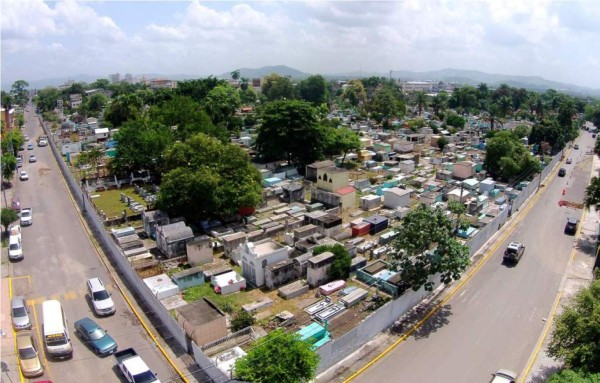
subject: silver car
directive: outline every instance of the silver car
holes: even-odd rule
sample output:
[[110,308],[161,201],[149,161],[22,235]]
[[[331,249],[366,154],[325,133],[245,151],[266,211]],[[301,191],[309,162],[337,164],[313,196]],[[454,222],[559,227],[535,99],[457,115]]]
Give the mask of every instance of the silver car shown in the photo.
[[11,303],[11,312],[12,324],[16,332],[17,331],[26,329],[30,329],[32,325],[29,314],[29,310],[26,303],[25,298],[21,296],[17,296],[12,298]]

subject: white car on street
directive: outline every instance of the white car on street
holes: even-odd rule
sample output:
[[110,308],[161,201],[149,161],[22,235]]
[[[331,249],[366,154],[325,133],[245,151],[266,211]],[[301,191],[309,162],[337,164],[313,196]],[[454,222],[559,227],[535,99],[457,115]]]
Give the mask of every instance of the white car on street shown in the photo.
[[29,179],[29,177],[27,171],[23,171],[25,170],[21,171],[20,170],[20,175],[19,177],[21,181],[24,181]]
[[23,208],[20,213],[20,225],[23,226],[27,226],[32,224],[32,209],[30,208]]
[[17,236],[10,236],[9,239],[9,245],[8,256],[9,260],[18,260],[23,259],[24,255],[23,256],[23,251],[21,241]]

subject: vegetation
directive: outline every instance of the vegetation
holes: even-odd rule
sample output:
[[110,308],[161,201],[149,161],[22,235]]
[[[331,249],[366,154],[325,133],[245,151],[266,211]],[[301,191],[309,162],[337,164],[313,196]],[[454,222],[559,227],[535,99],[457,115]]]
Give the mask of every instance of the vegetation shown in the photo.
[[596,211],[600,213],[600,177],[594,176],[591,180],[589,185],[586,187],[584,197],[584,206],[588,209],[593,206]]
[[231,328],[232,332],[236,332],[253,325],[255,323],[255,319],[252,314],[248,313],[245,309],[239,309],[234,315],[231,321]]
[[587,287],[580,291],[557,317],[555,327],[548,348],[548,354],[563,361],[566,367],[581,373],[587,373],[600,374],[600,368],[600,326],[600,280],[596,279]]
[[314,378],[319,361],[319,356],[311,347],[310,343],[300,340],[298,335],[292,332],[286,332],[282,330],[276,330],[257,340],[246,356],[237,360],[235,366],[235,376],[239,379],[255,383],[269,383],[273,382],[284,383],[295,383],[308,382]]
[[568,369],[557,372],[548,378],[547,383],[600,383],[600,373],[592,374],[581,373]]
[[495,178],[500,178],[506,181],[519,181],[532,176],[540,171],[541,167],[540,163],[521,142],[516,134],[509,131],[501,131],[494,135],[494,137],[488,140],[486,147],[486,153],[484,166],[491,176]]
[[442,208],[432,209],[420,204],[416,209],[412,210],[404,217],[400,226],[396,228],[398,235],[394,243],[396,251],[390,254],[395,267],[400,271],[402,280],[407,283],[416,291],[423,287],[430,291],[434,288],[434,282],[429,279],[439,273],[444,284],[460,278],[461,274],[470,264],[468,248],[457,241],[453,235],[454,229],[452,223]]
[[437,140],[436,142],[439,149],[443,152],[444,148],[449,144],[449,142],[448,138],[444,136],[440,136]]
[[11,224],[19,219],[19,216],[17,212],[9,208],[2,208],[0,213],[1,215],[0,219],[1,223],[4,227],[4,232],[8,232],[9,227]]
[[328,277],[332,280],[338,280],[340,279],[345,280],[349,277],[350,271],[351,262],[351,258],[347,250],[340,244],[334,245],[322,245],[318,246],[313,249],[313,255],[317,255],[321,254],[325,252],[330,252],[334,254],[334,259],[328,271]]

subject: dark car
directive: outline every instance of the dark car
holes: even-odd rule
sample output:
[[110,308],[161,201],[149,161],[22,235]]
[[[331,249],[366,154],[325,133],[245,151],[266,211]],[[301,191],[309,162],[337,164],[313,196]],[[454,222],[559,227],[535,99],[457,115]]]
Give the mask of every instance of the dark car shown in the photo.
[[568,218],[567,221],[564,231],[565,234],[571,235],[575,235],[577,230],[578,222],[578,220],[574,218]]
[[579,145],[577,144],[575,144],[574,147],[575,150],[578,150],[579,149]]
[[558,172],[558,176],[561,177],[565,177],[566,175],[566,169],[564,168],[560,168]]
[[21,206],[19,198],[13,195],[11,203],[11,208],[16,211],[19,212],[20,212],[21,208]]
[[90,318],[85,317],[79,320],[74,323],[75,331],[82,341],[92,348],[95,353],[102,356],[113,354],[117,349],[117,344],[111,336]]

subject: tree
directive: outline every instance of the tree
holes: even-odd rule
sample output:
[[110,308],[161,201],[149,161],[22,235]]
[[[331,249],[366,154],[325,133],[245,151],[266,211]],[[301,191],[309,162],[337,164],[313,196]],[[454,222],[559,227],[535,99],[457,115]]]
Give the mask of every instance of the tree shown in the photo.
[[556,319],[555,326],[548,347],[548,355],[564,362],[566,367],[586,373],[600,373],[600,325],[600,280],[596,279],[587,287],[581,289]]
[[95,93],[87,99],[84,105],[86,106],[86,110],[92,114],[96,115],[104,108],[108,101],[106,95],[102,93]]
[[493,138],[489,139],[486,146],[486,154],[484,163],[484,167],[492,177],[497,178],[499,177],[508,181],[513,181],[518,177],[524,179],[532,176],[541,170],[541,166],[538,160],[534,158],[527,148],[512,131],[500,131],[495,134]]
[[209,91],[203,103],[206,110],[212,119],[213,123],[217,124],[223,121],[228,121],[235,112],[237,108],[239,108],[241,103],[238,91],[228,84],[219,84]]
[[594,176],[591,180],[589,185],[586,188],[584,198],[584,206],[588,209],[593,206],[596,211],[600,211],[600,177]]
[[0,212],[1,216],[0,219],[6,233],[8,233],[9,227],[11,224],[19,219],[19,216],[17,212],[12,209],[8,208],[2,208],[1,213]]
[[4,153],[3,151],[1,158],[2,163],[0,164],[1,168],[2,176],[3,180],[7,181],[11,181],[15,171],[17,168],[17,161],[15,156],[11,153]]
[[265,336],[258,339],[253,347],[249,350],[247,355],[237,360],[235,366],[235,376],[239,379],[257,383],[297,383],[308,382],[314,378],[320,357],[313,349],[310,343],[300,340],[298,335],[293,332],[286,332],[281,329],[272,332]]
[[251,326],[255,323],[255,319],[252,314],[243,309],[239,309],[234,315],[231,321],[231,328],[232,332],[236,332]]
[[255,104],[257,99],[257,95],[253,88],[245,86],[247,87],[245,89],[242,86],[239,93],[240,100],[242,105],[251,105]]
[[324,144],[325,135],[324,131],[317,123],[314,108],[308,102],[296,100],[281,100],[267,103],[263,106],[260,112],[262,123],[259,129],[256,141],[256,148],[265,159],[276,160],[284,159],[302,169],[306,165],[315,161],[321,156]]
[[466,122],[465,118],[456,114],[457,113],[448,113],[447,117],[446,118],[446,123],[447,125],[455,127],[461,130],[463,129]]
[[568,369],[562,370],[552,375],[548,378],[547,383],[600,383],[600,373],[592,374],[581,373]]
[[261,88],[262,94],[266,96],[269,101],[289,99],[294,99],[294,88],[291,80],[276,73],[272,73],[272,74],[265,76],[263,83],[261,84]]
[[452,214],[451,222],[454,222],[453,234],[456,234],[458,230],[467,230],[470,225],[470,221],[466,219],[462,216],[467,212],[466,206],[462,203],[458,201],[448,201],[448,209]]
[[29,94],[26,88],[29,87],[29,83],[24,80],[16,80],[12,85],[10,92],[13,98],[13,101],[21,107],[25,105],[29,98]]
[[447,283],[459,279],[462,273],[470,263],[468,247],[457,241],[452,235],[453,229],[452,223],[442,208],[430,209],[424,205],[420,205],[406,215],[402,221],[402,225],[397,228],[398,236],[394,242],[396,251],[390,254],[396,269],[400,271],[401,279],[409,285],[416,291],[423,287],[430,292],[433,288],[435,283],[429,279],[439,273],[442,282]]
[[2,139],[0,143],[0,147],[3,154],[12,154],[15,156],[17,155],[19,147],[23,145],[25,141],[24,137],[20,130],[16,129],[11,130],[3,133]]
[[193,222],[202,219],[236,214],[240,208],[257,206],[262,199],[261,175],[251,163],[248,154],[240,147],[229,143],[225,144],[214,138],[200,133],[183,142],[176,143],[165,153],[164,168],[165,174],[162,180],[158,197],[158,206],[174,216],[182,216]]
[[427,105],[427,96],[423,91],[419,91],[415,93],[415,104],[418,110],[418,114],[420,117],[422,112],[423,108],[423,107]]
[[55,109],[57,105],[57,100],[61,97],[60,93],[58,89],[53,87],[48,87],[37,91],[35,98],[35,102],[37,107],[39,108],[42,113],[45,112],[51,111]]
[[225,80],[219,80],[212,76],[207,77],[209,78],[197,79],[193,80],[181,81],[177,83],[176,93],[183,96],[187,96],[198,102],[203,102],[207,94],[215,87],[220,84],[226,84]]
[[99,79],[98,79],[89,85],[90,89],[101,89],[108,90],[110,86],[110,81],[107,79],[101,78]]
[[313,249],[313,255],[317,255],[321,254],[325,252],[330,252],[334,254],[334,259],[328,271],[328,277],[332,280],[336,280],[340,279],[345,280],[349,277],[350,271],[351,262],[351,258],[347,250],[343,246],[339,244],[333,245],[322,245],[318,246]]
[[436,142],[439,149],[443,152],[444,148],[449,144],[449,142],[448,138],[444,136],[440,136],[437,140]]
[[360,149],[361,145],[358,134],[347,128],[343,127],[331,128],[326,129],[326,136],[324,153],[332,156],[342,154],[344,155],[341,162],[342,166],[349,151]]
[[235,81],[237,81],[240,77],[240,71],[241,70],[237,69],[231,72],[231,78]]
[[346,88],[342,96],[344,100],[346,100],[353,106],[358,106],[366,101],[367,96],[363,83],[359,80],[350,80],[348,83]]
[[137,118],[141,116],[143,107],[141,99],[136,94],[122,94],[113,99],[106,109],[105,112],[105,119],[112,124],[113,127],[121,127],[126,122]]
[[445,110],[447,102],[447,94],[446,92],[443,92],[436,94],[432,99],[430,106],[431,106],[435,115],[439,117],[441,113]]
[[299,94],[302,99],[306,101],[311,103],[314,107],[327,102],[329,98],[329,91],[326,80],[323,76],[319,75],[312,75],[307,78],[299,83]]
[[379,114],[384,119],[388,119],[392,117],[403,117],[405,114],[405,105],[403,101],[399,99],[399,94],[396,94],[392,89],[385,87],[378,90],[376,90],[372,99],[369,103],[369,110],[373,113]]
[[530,132],[530,128],[526,125],[518,125],[514,128],[513,132],[517,135],[518,138],[523,138],[528,136]]

